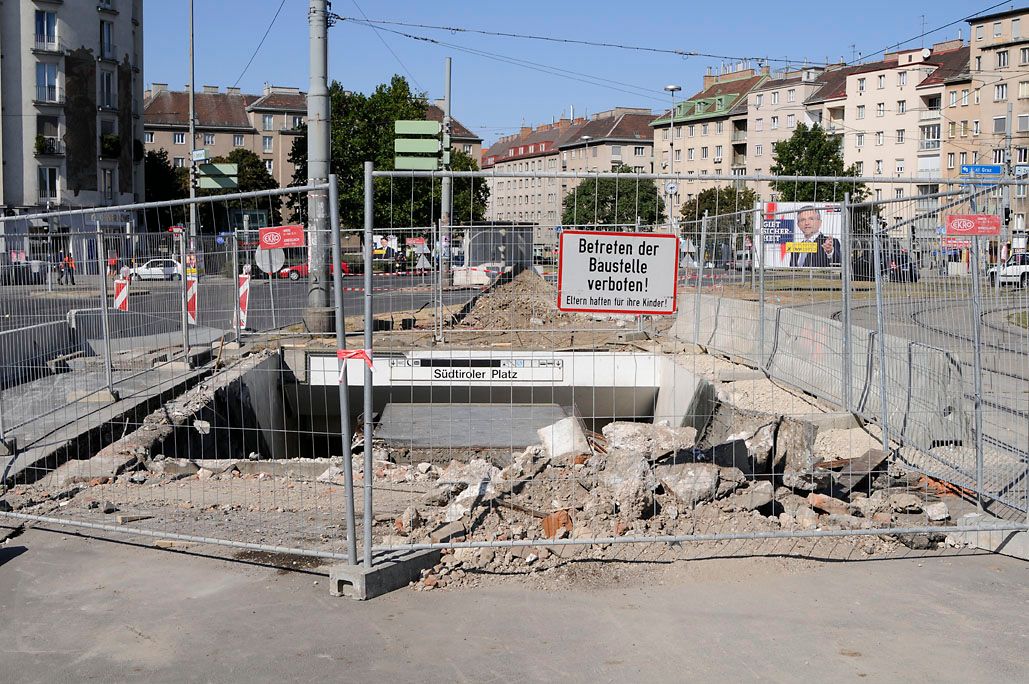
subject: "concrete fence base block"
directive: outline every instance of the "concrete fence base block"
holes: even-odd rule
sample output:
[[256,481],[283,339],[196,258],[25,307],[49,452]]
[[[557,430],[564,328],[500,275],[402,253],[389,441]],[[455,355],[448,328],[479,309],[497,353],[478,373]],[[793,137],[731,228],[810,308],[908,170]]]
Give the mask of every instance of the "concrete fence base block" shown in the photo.
[[852,414],[848,412],[830,412],[826,413],[812,413],[796,415],[792,415],[791,417],[814,424],[820,429],[827,430],[840,430],[851,429],[861,427],[858,419]]
[[986,551],[1029,561],[1029,532],[1023,531],[1001,530],[990,530],[991,525],[1002,525],[1006,522],[983,513],[970,513],[963,516],[955,522],[959,526],[982,526],[981,531],[951,533],[948,538],[953,542],[966,545]]
[[344,596],[359,600],[371,599],[404,587],[421,578],[421,571],[432,568],[440,562],[441,552],[437,548],[428,550],[387,552],[375,559],[375,563],[370,570],[361,565],[338,564],[329,568],[329,588],[331,596]]
[[69,402],[80,401],[88,403],[112,403],[118,400],[118,395],[106,389],[91,391],[86,390],[80,391],[76,391],[69,393],[68,398]]

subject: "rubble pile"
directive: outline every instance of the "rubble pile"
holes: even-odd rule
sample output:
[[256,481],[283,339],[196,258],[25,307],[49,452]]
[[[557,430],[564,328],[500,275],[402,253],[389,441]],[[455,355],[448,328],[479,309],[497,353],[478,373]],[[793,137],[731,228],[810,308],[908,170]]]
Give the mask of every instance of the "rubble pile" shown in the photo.
[[[423,590],[474,583],[485,574],[550,572],[578,557],[595,560],[616,557],[623,545],[607,543],[572,545],[561,540],[792,530],[851,530],[947,523],[951,515],[947,505],[919,487],[919,475],[890,463],[882,452],[871,450],[857,458],[815,461],[813,448],[818,430],[810,424],[793,418],[754,413],[731,421],[716,416],[699,440],[695,429],[626,422],[612,422],[593,441],[559,423],[539,431],[542,443],[513,456],[511,464],[501,468],[484,459],[453,461],[442,470],[428,493],[396,519],[383,544],[396,547],[411,543],[532,541],[526,545],[445,549],[441,564],[425,572],[415,587]],[[886,553],[902,543],[917,548],[935,548],[944,539],[924,534],[843,537],[858,555]],[[651,544],[664,554],[666,544]]]
[[580,315],[562,313],[556,309],[557,294],[555,287],[531,270],[524,270],[508,282],[498,285],[488,293],[481,296],[461,323],[462,327],[485,329],[525,328],[579,320]]

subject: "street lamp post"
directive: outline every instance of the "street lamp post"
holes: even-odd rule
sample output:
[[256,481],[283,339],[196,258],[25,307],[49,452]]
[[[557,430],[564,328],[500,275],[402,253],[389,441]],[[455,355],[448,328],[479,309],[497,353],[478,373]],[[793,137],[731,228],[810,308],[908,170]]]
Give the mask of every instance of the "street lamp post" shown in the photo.
[[[589,142],[593,137],[589,135],[584,135],[580,137],[585,144],[584,150],[585,162],[585,171],[589,173]],[[595,193],[595,203],[594,224],[599,223],[597,216],[597,211],[598,207],[597,200],[599,196],[599,193]],[[599,183],[599,178],[597,182]]]
[[[669,173],[674,175],[674,163],[675,115],[675,96],[676,92],[680,91],[682,87],[672,84],[664,86],[664,90],[670,93],[672,102],[670,121],[669,137],[670,141],[669,146]],[[675,225],[673,203],[673,195],[670,184],[666,183],[667,200],[669,221],[669,225],[674,231]]]

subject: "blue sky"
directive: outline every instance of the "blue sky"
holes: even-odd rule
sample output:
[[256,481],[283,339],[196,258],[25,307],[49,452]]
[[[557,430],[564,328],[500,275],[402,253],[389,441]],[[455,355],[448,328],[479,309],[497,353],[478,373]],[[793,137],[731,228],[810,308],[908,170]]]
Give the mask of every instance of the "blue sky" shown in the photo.
[[[936,0],[932,3],[874,0],[858,2],[736,2],[654,1],[639,4],[601,0],[587,2],[400,0],[333,0],[332,11],[343,16],[607,42],[736,57],[761,57],[818,62],[867,56],[922,33],[956,20],[996,4],[988,0]],[[330,29],[329,74],[350,90],[368,91],[398,72],[433,99],[442,95],[444,57],[453,57],[454,115],[488,142],[521,126],[551,122],[574,106],[577,116],[617,106],[668,107],[664,84],[679,84],[687,95],[698,90],[707,66],[719,67],[723,60],[542,42],[397,26],[385,27],[451,44],[446,47],[343,21]],[[227,87],[237,82],[246,92],[259,92],[265,82],[307,88],[308,69],[306,0],[286,0],[270,34],[247,70],[243,70],[283,0],[195,0],[196,83]],[[184,0],[151,0],[144,3],[145,82],[168,82],[173,89],[183,89],[188,81],[188,2]],[[956,37],[960,27],[968,38],[968,27],[963,22],[904,44],[905,48]],[[1005,3],[995,11],[1026,5],[1021,1]],[[508,57],[534,64],[510,64]],[[769,61],[772,68],[785,65],[783,61]],[[553,74],[555,68],[575,73]]]

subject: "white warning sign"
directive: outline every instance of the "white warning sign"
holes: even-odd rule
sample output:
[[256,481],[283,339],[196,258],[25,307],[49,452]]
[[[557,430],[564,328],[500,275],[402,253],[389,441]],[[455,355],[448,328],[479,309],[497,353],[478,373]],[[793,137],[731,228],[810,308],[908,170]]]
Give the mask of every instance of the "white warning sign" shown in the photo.
[[558,308],[563,311],[639,314],[673,314],[676,309],[679,249],[678,236],[670,234],[595,232],[567,230],[561,233],[558,278]]

